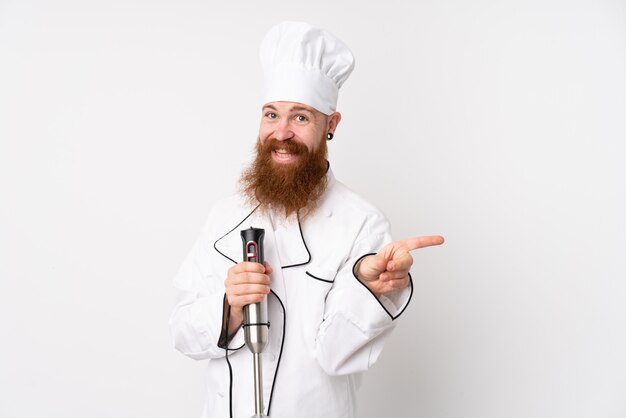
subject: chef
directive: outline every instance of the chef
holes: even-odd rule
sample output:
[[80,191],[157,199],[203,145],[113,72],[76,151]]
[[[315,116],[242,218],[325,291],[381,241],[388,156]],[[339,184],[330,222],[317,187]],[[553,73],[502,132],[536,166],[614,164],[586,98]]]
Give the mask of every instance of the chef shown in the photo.
[[[264,76],[262,111],[255,159],[240,177],[241,192],[220,202],[212,209],[198,239],[175,279],[179,297],[170,324],[175,347],[188,357],[208,362],[207,374],[208,394],[202,417],[251,417],[254,413],[254,393],[251,353],[244,348],[243,307],[267,297],[270,323],[268,345],[263,353],[263,404],[269,417],[307,418],[356,417],[356,395],[361,375],[376,362],[390,333],[409,302],[413,291],[409,270],[413,261],[409,251],[443,243],[441,236],[418,237],[392,242],[389,223],[383,214],[336,179],[327,158],[327,141],[333,139],[342,115],[336,111],[338,91],[354,69],[354,56],[345,44],[327,31],[303,23],[285,22],[272,28],[263,40],[260,53]],[[249,227],[264,228],[265,265],[243,261],[240,231]]]

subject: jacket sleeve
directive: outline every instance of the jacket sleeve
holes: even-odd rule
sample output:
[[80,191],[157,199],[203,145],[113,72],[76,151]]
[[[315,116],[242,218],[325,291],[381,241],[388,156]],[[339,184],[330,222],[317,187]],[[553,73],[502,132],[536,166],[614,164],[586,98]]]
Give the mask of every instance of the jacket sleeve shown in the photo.
[[408,304],[412,293],[412,280],[407,288],[384,295],[379,299],[362,283],[358,280],[353,272],[355,264],[364,256],[374,253],[391,241],[389,222],[380,214],[376,214],[367,221],[353,247],[347,260],[338,271],[334,284],[327,296],[323,320],[316,337],[316,351],[319,364],[329,375],[342,375],[365,371],[375,363],[382,351],[385,342],[395,325],[395,319],[399,317]]
[[[225,291],[223,282],[226,279],[216,272],[211,262],[210,254],[213,248],[213,240],[210,232],[211,216],[209,218],[191,251],[183,263],[174,281],[174,285],[177,291],[177,303],[169,321],[170,330],[175,348],[187,356],[196,360],[224,357],[225,349],[218,344],[222,330]],[[244,340],[243,331],[239,330],[229,343],[230,350],[241,348]]]

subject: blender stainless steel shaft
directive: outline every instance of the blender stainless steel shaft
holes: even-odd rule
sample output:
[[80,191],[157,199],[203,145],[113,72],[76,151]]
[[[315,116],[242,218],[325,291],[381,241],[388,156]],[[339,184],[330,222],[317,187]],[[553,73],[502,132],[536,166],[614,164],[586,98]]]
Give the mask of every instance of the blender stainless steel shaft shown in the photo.
[[[244,326],[245,343],[253,355],[254,380],[255,402],[255,415],[251,418],[263,418],[267,417],[264,413],[263,394],[262,353],[267,345],[269,340],[269,323],[268,316],[267,295],[261,302],[250,304],[244,307]],[[252,228],[241,231],[241,236],[243,243],[243,255],[244,261],[255,262],[263,264],[264,260],[263,251],[263,245],[264,229]]]

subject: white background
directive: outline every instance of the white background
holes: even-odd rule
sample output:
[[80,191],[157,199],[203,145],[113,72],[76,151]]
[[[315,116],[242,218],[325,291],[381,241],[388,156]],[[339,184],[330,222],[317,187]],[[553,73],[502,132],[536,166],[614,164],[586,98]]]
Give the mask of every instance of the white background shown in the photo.
[[357,68],[342,90],[339,106],[344,118],[329,149],[335,175],[382,209],[392,221],[396,238],[437,233],[447,237],[445,246],[415,252],[415,297],[377,365],[367,374],[359,402],[361,417],[486,418],[621,418],[626,416],[626,167],[626,3],[622,1],[556,1],[438,0],[381,2],[341,1],[69,1],[0,0],[0,418],[196,418],[204,400],[203,363],[187,359],[172,349],[166,322],[175,301],[171,281],[196,236],[212,203],[234,191],[239,172],[251,156],[260,116],[258,46],[266,29],[283,20],[304,20],[330,30],[350,45],[357,59]]

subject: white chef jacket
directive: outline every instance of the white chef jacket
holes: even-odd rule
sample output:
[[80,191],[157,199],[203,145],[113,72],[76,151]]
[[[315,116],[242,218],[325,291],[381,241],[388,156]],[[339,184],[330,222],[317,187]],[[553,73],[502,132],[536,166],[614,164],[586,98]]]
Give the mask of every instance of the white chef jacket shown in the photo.
[[175,347],[185,355],[198,360],[208,360],[207,376],[208,394],[202,418],[229,418],[230,394],[229,387],[232,382],[232,399],[233,417],[249,418],[254,414],[253,357],[244,344],[244,330],[240,328],[228,345],[228,362],[225,348],[218,346],[223,321],[224,283],[229,268],[243,260],[243,245],[239,231],[252,227],[265,229],[264,247],[265,259],[273,268],[268,304],[270,341],[263,354],[263,382],[265,413],[276,418],[303,418],[356,417],[355,394],[360,382],[360,374],[375,363],[398,317],[408,305],[413,289],[412,280],[408,288],[378,298],[353,275],[353,267],[362,256],[374,253],[391,240],[389,223],[381,212],[336,180],[329,169],[328,187],[315,212],[301,221],[295,215],[286,219],[278,213],[252,208],[238,195],[224,200],[213,208],[199,238],[175,279],[175,286],[179,292],[178,302],[169,322]]

